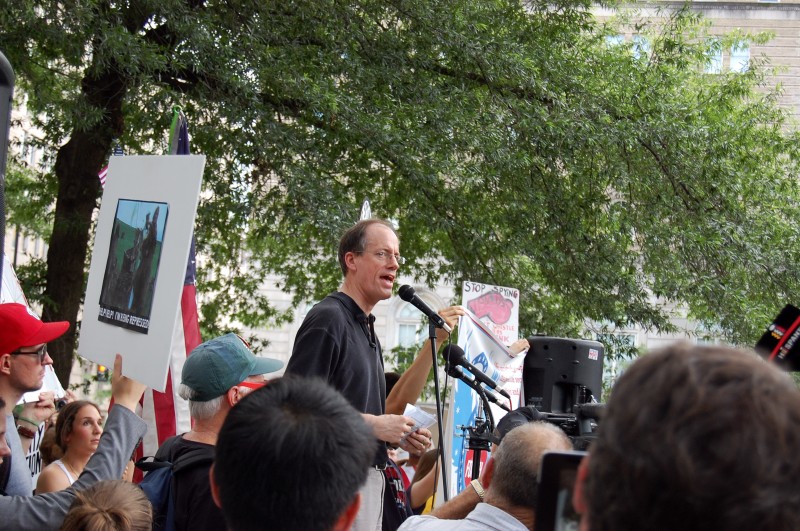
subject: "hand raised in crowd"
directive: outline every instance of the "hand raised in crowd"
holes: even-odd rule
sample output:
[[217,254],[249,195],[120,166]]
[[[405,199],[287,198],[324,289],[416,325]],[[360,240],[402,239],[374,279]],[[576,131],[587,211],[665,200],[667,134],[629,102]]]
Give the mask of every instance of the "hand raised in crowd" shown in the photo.
[[123,375],[122,370],[122,356],[118,353],[115,358],[112,379],[112,395],[114,399],[115,405],[120,405],[136,413],[136,407],[146,388],[146,385],[131,379]]
[[36,402],[28,402],[23,405],[18,417],[24,421],[33,424],[31,421],[35,421],[36,429],[43,422],[50,418],[55,412],[55,394],[51,391],[46,391],[39,393],[39,400]]
[[431,432],[424,428],[420,428],[420,429],[413,431],[400,440],[400,447],[414,455],[422,455],[431,445]]
[[523,338],[516,341],[510,345],[508,349],[512,357],[520,353],[529,349],[530,347],[528,340]]
[[61,399],[64,401],[64,405],[68,404],[69,403],[78,400],[78,398],[72,390],[68,389],[66,390],[65,391],[65,396]]
[[[453,329],[458,325],[459,317],[465,315],[466,315],[466,309],[462,306],[451,306],[438,311],[439,315],[444,319],[449,327]],[[437,329],[437,341],[442,342],[447,338],[448,334],[444,329]]]

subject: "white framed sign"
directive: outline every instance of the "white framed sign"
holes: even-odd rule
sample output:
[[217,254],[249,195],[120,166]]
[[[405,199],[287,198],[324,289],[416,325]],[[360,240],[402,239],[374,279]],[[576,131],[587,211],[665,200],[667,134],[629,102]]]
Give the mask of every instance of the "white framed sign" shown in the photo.
[[164,392],[169,365],[170,347],[178,315],[205,162],[205,157],[196,155],[111,157],[108,175],[97,224],[79,340],[78,354],[104,366],[113,366],[115,353],[123,354],[125,374],[159,391]]

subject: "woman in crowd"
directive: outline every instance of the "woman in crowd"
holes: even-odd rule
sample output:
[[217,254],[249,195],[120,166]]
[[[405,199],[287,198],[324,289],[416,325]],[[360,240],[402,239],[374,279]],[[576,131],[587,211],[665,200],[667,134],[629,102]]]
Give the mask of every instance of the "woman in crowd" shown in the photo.
[[66,405],[58,414],[55,431],[56,443],[63,452],[62,457],[49,465],[42,471],[38,479],[36,490],[37,494],[62,490],[67,488],[75,482],[82,472],[87,463],[97,448],[103,431],[101,414],[97,405],[88,401],[75,401]]

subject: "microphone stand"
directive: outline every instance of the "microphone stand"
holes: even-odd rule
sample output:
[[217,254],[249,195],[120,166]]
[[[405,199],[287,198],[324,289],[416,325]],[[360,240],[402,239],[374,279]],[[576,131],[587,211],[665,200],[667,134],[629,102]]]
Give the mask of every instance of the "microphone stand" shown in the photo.
[[438,450],[441,463],[441,476],[445,502],[449,501],[449,492],[444,450],[443,419],[443,409],[442,409],[437,356],[436,333],[436,326],[431,318],[429,318],[429,336],[433,363],[435,392],[436,398],[437,420],[438,426],[439,446]]
[[490,437],[494,430],[495,424],[488,398],[484,389],[478,382],[468,380],[463,378],[456,367],[452,367],[448,362],[445,367],[448,374],[460,380],[476,392],[480,396],[482,411],[486,416],[486,420],[479,414],[475,419],[475,426],[459,426],[459,428],[467,432],[468,449],[473,450],[471,478],[477,480],[480,474],[480,469],[482,453],[491,449]]

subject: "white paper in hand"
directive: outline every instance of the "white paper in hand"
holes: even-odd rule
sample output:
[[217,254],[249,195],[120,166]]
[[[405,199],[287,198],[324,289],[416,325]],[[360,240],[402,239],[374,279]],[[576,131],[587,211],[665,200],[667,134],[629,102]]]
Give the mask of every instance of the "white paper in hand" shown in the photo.
[[[412,433],[422,428],[428,428],[436,423],[436,417],[413,405],[407,404],[403,415],[410,418],[414,421],[414,426],[410,433]],[[405,439],[405,436],[401,439]]]

